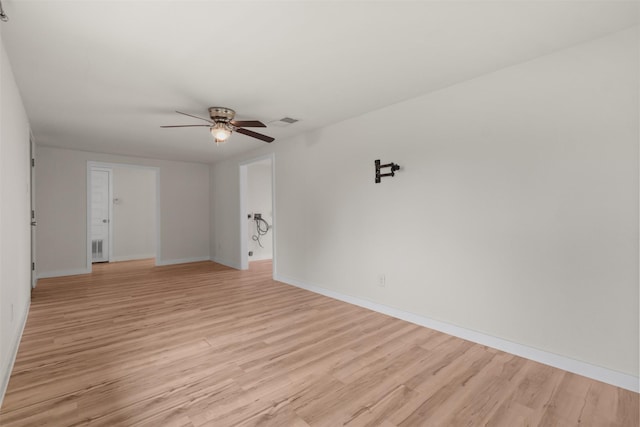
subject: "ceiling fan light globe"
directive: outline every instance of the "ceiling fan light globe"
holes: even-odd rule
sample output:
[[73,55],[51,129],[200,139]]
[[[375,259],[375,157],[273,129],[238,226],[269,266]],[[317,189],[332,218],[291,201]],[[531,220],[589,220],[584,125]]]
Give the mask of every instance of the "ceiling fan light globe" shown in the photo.
[[212,135],[216,141],[217,142],[222,142],[226,141],[229,137],[231,133],[229,130],[223,128],[219,128],[213,127],[211,130]]

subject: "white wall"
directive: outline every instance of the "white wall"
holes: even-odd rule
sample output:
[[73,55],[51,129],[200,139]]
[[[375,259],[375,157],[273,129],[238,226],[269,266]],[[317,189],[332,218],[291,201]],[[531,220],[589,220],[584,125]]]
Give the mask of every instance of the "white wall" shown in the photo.
[[[211,248],[215,258],[234,266],[239,265],[238,162],[275,150],[278,277],[352,296],[600,367],[637,377],[639,356],[638,281],[638,27],[511,67],[288,140],[278,141],[250,154],[212,166],[212,223]],[[398,163],[404,168],[395,176],[374,184],[374,159]],[[377,286],[377,275],[386,274],[386,287]]]
[[217,262],[236,268],[241,268],[239,234],[240,236],[240,221],[246,220],[246,216],[241,219],[239,195],[240,190],[239,179],[239,166],[237,162],[227,161],[210,167],[211,205],[211,218],[210,251],[212,259]]
[[87,258],[87,239],[86,214],[87,204],[86,185],[87,161],[134,164],[144,166],[158,167],[160,171],[160,258],[157,262],[162,264],[209,259],[209,168],[204,164],[137,158],[46,147],[37,147],[36,204],[38,211],[38,229],[36,247],[38,277],[66,274],[77,274],[86,272]]
[[0,406],[5,392],[23,326],[27,315],[30,299],[31,282],[30,277],[31,248],[30,237],[30,165],[29,124],[4,46],[1,42],[0,60]]
[[[247,166],[247,211],[250,213],[261,213],[263,218],[269,225],[273,224],[272,198],[271,177],[271,161],[267,160],[251,164]],[[247,246],[249,251],[253,251],[253,256],[249,257],[249,261],[258,260],[272,259],[272,238],[273,232],[271,229],[264,235],[260,236],[261,247],[257,241],[253,240],[253,236],[257,235],[256,222],[252,219],[248,221],[248,242]],[[260,227],[265,228],[264,222]]]
[[154,170],[128,167],[112,167],[113,197],[112,238],[112,261],[120,261],[155,257],[156,222],[155,218],[156,212],[156,175]]

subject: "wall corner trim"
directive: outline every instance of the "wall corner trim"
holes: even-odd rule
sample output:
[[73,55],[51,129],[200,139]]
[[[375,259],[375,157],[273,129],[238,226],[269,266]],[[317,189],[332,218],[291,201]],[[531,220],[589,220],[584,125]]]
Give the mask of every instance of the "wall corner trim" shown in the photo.
[[300,288],[351,304],[365,308],[403,320],[467,340],[550,366],[635,392],[640,392],[640,378],[635,376],[616,371],[524,345],[450,324],[356,297],[344,294],[282,275],[278,274],[274,279],[283,283]]
[[0,409],[2,406],[3,401],[9,382],[10,378],[24,331],[30,309],[31,300],[29,300],[23,315],[19,332],[16,336],[11,349],[11,356],[6,366],[2,366],[2,376],[0,379]]

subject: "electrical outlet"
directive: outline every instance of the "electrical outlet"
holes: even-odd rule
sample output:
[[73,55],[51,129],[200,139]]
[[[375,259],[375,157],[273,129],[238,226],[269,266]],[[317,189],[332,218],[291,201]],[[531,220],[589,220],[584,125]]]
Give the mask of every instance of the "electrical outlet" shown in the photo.
[[380,287],[386,287],[386,278],[385,274],[379,274],[377,280],[377,285]]

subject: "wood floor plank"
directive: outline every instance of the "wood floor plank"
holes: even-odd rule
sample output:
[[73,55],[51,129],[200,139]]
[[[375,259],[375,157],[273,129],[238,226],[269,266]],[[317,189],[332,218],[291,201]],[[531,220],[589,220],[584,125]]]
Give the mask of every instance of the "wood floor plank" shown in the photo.
[[500,426],[541,425],[638,426],[638,394],[569,373],[271,280],[271,262],[253,262],[249,271],[238,271],[211,262],[155,267],[152,260],[138,261],[95,265],[93,274],[40,280],[34,294],[29,316],[0,415],[0,425],[10,427],[35,426],[257,426],[440,426],[485,425]]

